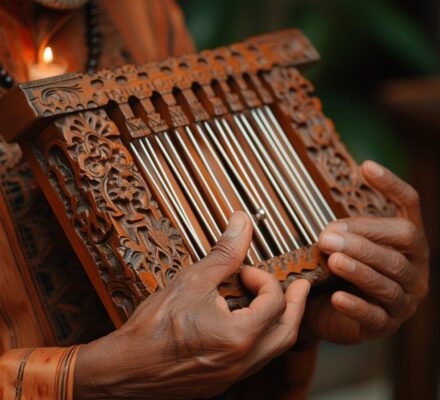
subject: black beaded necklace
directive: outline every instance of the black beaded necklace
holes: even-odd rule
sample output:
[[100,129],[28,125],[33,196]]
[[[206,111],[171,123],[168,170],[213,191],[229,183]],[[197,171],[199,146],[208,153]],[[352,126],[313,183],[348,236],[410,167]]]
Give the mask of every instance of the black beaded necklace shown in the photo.
[[[87,49],[88,49],[87,59],[85,67],[85,71],[89,74],[93,74],[97,70],[101,53],[101,34],[98,22],[98,9],[95,0],[89,0],[85,6],[85,32]],[[5,69],[1,63],[0,65],[0,86],[6,89],[10,89],[15,83],[12,77]]]

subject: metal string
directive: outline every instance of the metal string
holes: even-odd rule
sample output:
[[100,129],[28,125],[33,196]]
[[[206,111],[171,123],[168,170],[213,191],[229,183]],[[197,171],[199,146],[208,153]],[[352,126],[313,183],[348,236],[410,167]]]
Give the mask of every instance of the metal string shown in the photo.
[[[210,125],[206,121],[204,124],[207,131],[213,142],[231,170],[242,188],[248,197],[256,211],[263,209],[267,217],[263,219],[263,223],[270,233],[280,253],[281,254],[289,249],[286,242],[284,248],[279,239],[282,236],[279,231],[261,197],[253,185],[240,159],[236,156],[236,152],[232,147],[221,126],[215,120],[216,124],[215,124],[229,151],[229,152],[236,162],[241,173],[237,170],[233,162],[214,133]],[[274,228],[278,231],[276,235]],[[241,177],[244,176],[245,180]]]
[[327,223],[333,220],[336,220],[336,216],[323,196],[321,192],[317,187],[314,181],[307,170],[304,165],[281,126],[280,125],[272,111],[269,106],[264,106],[263,108],[277,129],[282,140],[285,145],[289,151],[295,162],[296,162],[304,176],[305,176],[310,186],[315,194],[319,200],[322,206],[327,213],[327,218],[325,219]]
[[[217,187],[221,193],[224,200],[228,207],[231,214],[235,211],[233,207],[223,189],[216,176],[199,145],[191,129],[185,126],[185,131],[186,131],[192,144],[196,150],[199,156],[202,160],[205,166],[208,170],[212,178],[215,182]],[[250,251],[248,253],[248,257],[251,263],[254,264],[262,259],[255,245],[252,240],[250,247]],[[201,126],[196,125],[198,132],[202,131],[201,137],[203,138],[203,132],[200,127]]]
[[256,136],[253,129],[247,120],[243,115],[240,115],[240,119],[237,115],[233,115],[233,120],[243,134],[244,137],[256,156],[272,185],[288,211],[307,244],[313,244],[313,240],[318,240],[313,237],[313,229],[308,229],[306,230],[299,218],[306,223],[307,221],[299,204],[281,175],[278,169],[260,141]]
[[[190,162],[192,167],[196,172],[203,185],[204,189],[209,193],[210,197],[214,203],[215,206],[218,210],[221,216],[221,217],[225,227],[228,222],[228,218],[223,209],[219,203],[217,198],[213,192],[210,184],[206,180],[204,175],[200,169],[192,153],[188,148],[185,142],[181,137],[180,133],[177,131],[175,131],[175,136],[184,152],[186,157]],[[229,211],[233,212],[232,209],[231,207]]]
[[[279,228],[272,215],[272,211],[276,215],[279,221],[284,221],[277,209],[274,205],[272,200],[260,179],[256,173],[249,160],[238,142],[227,121],[223,117],[222,121],[224,128],[224,130],[218,119],[213,120],[216,126],[228,147],[231,154],[235,160],[253,191],[258,200],[264,207],[268,220],[273,228],[269,229],[274,237],[273,229],[275,229],[276,234],[282,243],[278,243],[278,247],[281,252],[289,251],[292,250]],[[291,232],[291,228],[285,231],[290,233],[289,237],[292,241],[295,247],[299,246],[295,238]],[[244,160],[254,181],[258,186],[258,190],[254,185],[252,180],[249,175],[240,158],[240,157]],[[260,191],[264,196],[266,201],[264,201],[260,195]],[[232,142],[234,146],[230,143]]]
[[251,110],[251,114],[254,120],[260,128],[261,131],[264,132],[267,139],[277,158],[288,171],[287,177],[292,181],[292,189],[296,191],[308,210],[320,230],[324,229],[326,222],[317,211],[318,206],[315,199],[310,192],[301,175],[290,159],[286,154],[284,147],[281,144],[270,124],[268,122],[261,110],[257,109],[258,110]]
[[[156,141],[166,159],[168,164],[171,168],[189,200],[203,222],[206,229],[214,242],[221,236],[221,233],[212,217],[212,213],[208,210],[204,200],[201,195],[188,172],[173,144],[169,138],[167,132],[164,132],[164,137],[167,145],[170,149],[173,155],[173,158],[170,155],[159,137],[156,135]],[[211,222],[217,231],[215,233],[211,226]],[[173,160],[174,157],[179,167],[176,166]],[[189,188],[185,180],[185,179],[189,182]],[[182,175],[180,171],[183,171],[185,178]],[[193,197],[196,196],[198,201]],[[203,212],[201,208],[201,207],[203,207]]]
[[[134,155],[140,163],[142,168],[145,173],[147,178],[149,181],[151,186],[155,188],[159,194],[161,199],[165,203],[167,210],[172,216],[183,236],[186,242],[189,247],[192,254],[196,261],[200,260],[198,253],[194,247],[193,242],[190,238],[187,231],[180,218],[176,213],[173,206],[170,203],[168,196],[164,193],[162,185],[155,178],[146,164],[144,158],[139,153],[136,147],[133,143],[130,143],[130,146]],[[154,168],[154,164],[148,154],[144,149],[142,149],[145,156],[150,165]]]
[[179,201],[174,192],[173,187],[158,158],[157,157],[153,147],[147,138],[143,138],[139,142],[144,152],[147,157],[149,162],[155,173],[158,177],[160,182],[164,188],[174,207],[186,226],[188,230],[192,236],[194,241],[202,252],[202,258],[208,254],[208,249],[206,249],[202,246],[201,242],[198,238],[196,231],[189,218]]
[[[230,177],[227,173],[222,163],[208,139],[205,135],[204,127],[199,124],[196,125],[200,136],[203,142],[210,152],[229,184],[240,204],[243,209],[250,215],[252,214],[245,202],[240,195],[232,181]],[[267,254],[270,258],[275,257],[269,245],[260,230],[254,219],[252,219],[252,223],[254,228],[254,232],[256,236],[259,240],[263,246]],[[205,122],[205,129],[210,130],[210,126]]]

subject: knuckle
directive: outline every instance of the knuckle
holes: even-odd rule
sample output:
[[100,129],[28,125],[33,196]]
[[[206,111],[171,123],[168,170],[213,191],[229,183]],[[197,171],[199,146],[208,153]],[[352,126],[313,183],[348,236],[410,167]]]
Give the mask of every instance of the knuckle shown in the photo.
[[387,290],[386,296],[388,300],[392,303],[396,303],[400,302],[402,297],[401,298],[402,294],[400,287],[396,284],[392,284]]
[[414,223],[406,219],[401,220],[402,228],[402,244],[408,246],[412,244],[417,240],[418,236],[418,230]]
[[282,291],[280,290],[275,296],[273,304],[274,304],[274,313],[278,315],[279,315],[283,314],[286,309],[287,305],[285,298]]
[[393,174],[387,174],[387,178],[385,184],[385,189],[388,191],[393,192],[399,195],[401,195],[404,190],[405,186],[405,185],[398,177]]
[[228,340],[228,346],[235,356],[239,358],[246,356],[251,350],[253,346],[253,341],[251,337],[237,334],[231,336]]
[[355,250],[359,258],[367,261],[371,259],[372,255],[371,246],[370,242],[366,239],[362,238],[351,238],[352,243]]
[[204,286],[204,279],[203,279],[201,271],[200,271],[195,268],[190,270],[185,271],[185,273],[182,278],[182,283],[193,288],[196,288]]
[[233,245],[233,242],[229,239],[224,239],[216,244],[212,249],[211,254],[219,264],[235,264],[239,265],[242,261],[238,255],[237,255]]
[[370,268],[365,266],[362,264],[357,263],[357,268],[359,280],[361,282],[362,286],[375,288],[374,287],[378,285],[378,280],[376,274],[373,273]]
[[399,282],[406,282],[408,279],[408,270],[407,266],[408,262],[405,256],[397,251],[393,251],[389,257],[388,263],[390,272],[392,273],[393,278]]
[[377,310],[373,310],[367,313],[366,319],[367,323],[375,330],[381,330],[385,328],[387,324],[387,319],[386,314]]

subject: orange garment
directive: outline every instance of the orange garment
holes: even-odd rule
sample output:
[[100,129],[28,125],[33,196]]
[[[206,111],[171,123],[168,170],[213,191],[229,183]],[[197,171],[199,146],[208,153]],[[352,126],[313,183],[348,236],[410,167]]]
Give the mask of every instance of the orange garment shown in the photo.
[[[94,291],[50,210],[17,146],[7,144],[0,139],[0,400],[21,399],[71,399],[73,391],[73,375],[78,347],[73,345],[86,342],[107,333],[112,327]],[[186,30],[181,11],[173,0],[100,0],[98,4],[100,9],[99,24],[102,34],[102,54],[99,67],[110,68],[128,62],[142,63],[193,51],[193,44]],[[0,0],[0,64],[19,82],[27,79],[26,61],[37,55],[32,44],[39,30],[31,26],[27,17],[30,0]],[[55,56],[67,61],[70,71],[81,70],[85,64],[87,51],[84,39],[84,18],[82,9],[65,12],[47,12],[48,18],[66,18],[63,26],[54,32],[49,44],[53,48]]]

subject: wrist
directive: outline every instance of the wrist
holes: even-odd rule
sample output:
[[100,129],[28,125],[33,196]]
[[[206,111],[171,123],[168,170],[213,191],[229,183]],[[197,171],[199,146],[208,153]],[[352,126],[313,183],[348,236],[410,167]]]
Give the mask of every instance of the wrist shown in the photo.
[[108,337],[104,337],[90,343],[81,347],[78,353],[75,369],[74,380],[74,399],[91,400],[109,398],[106,395],[114,383],[112,377],[114,369],[112,365],[112,358],[108,350],[109,348],[107,341],[112,340]]

